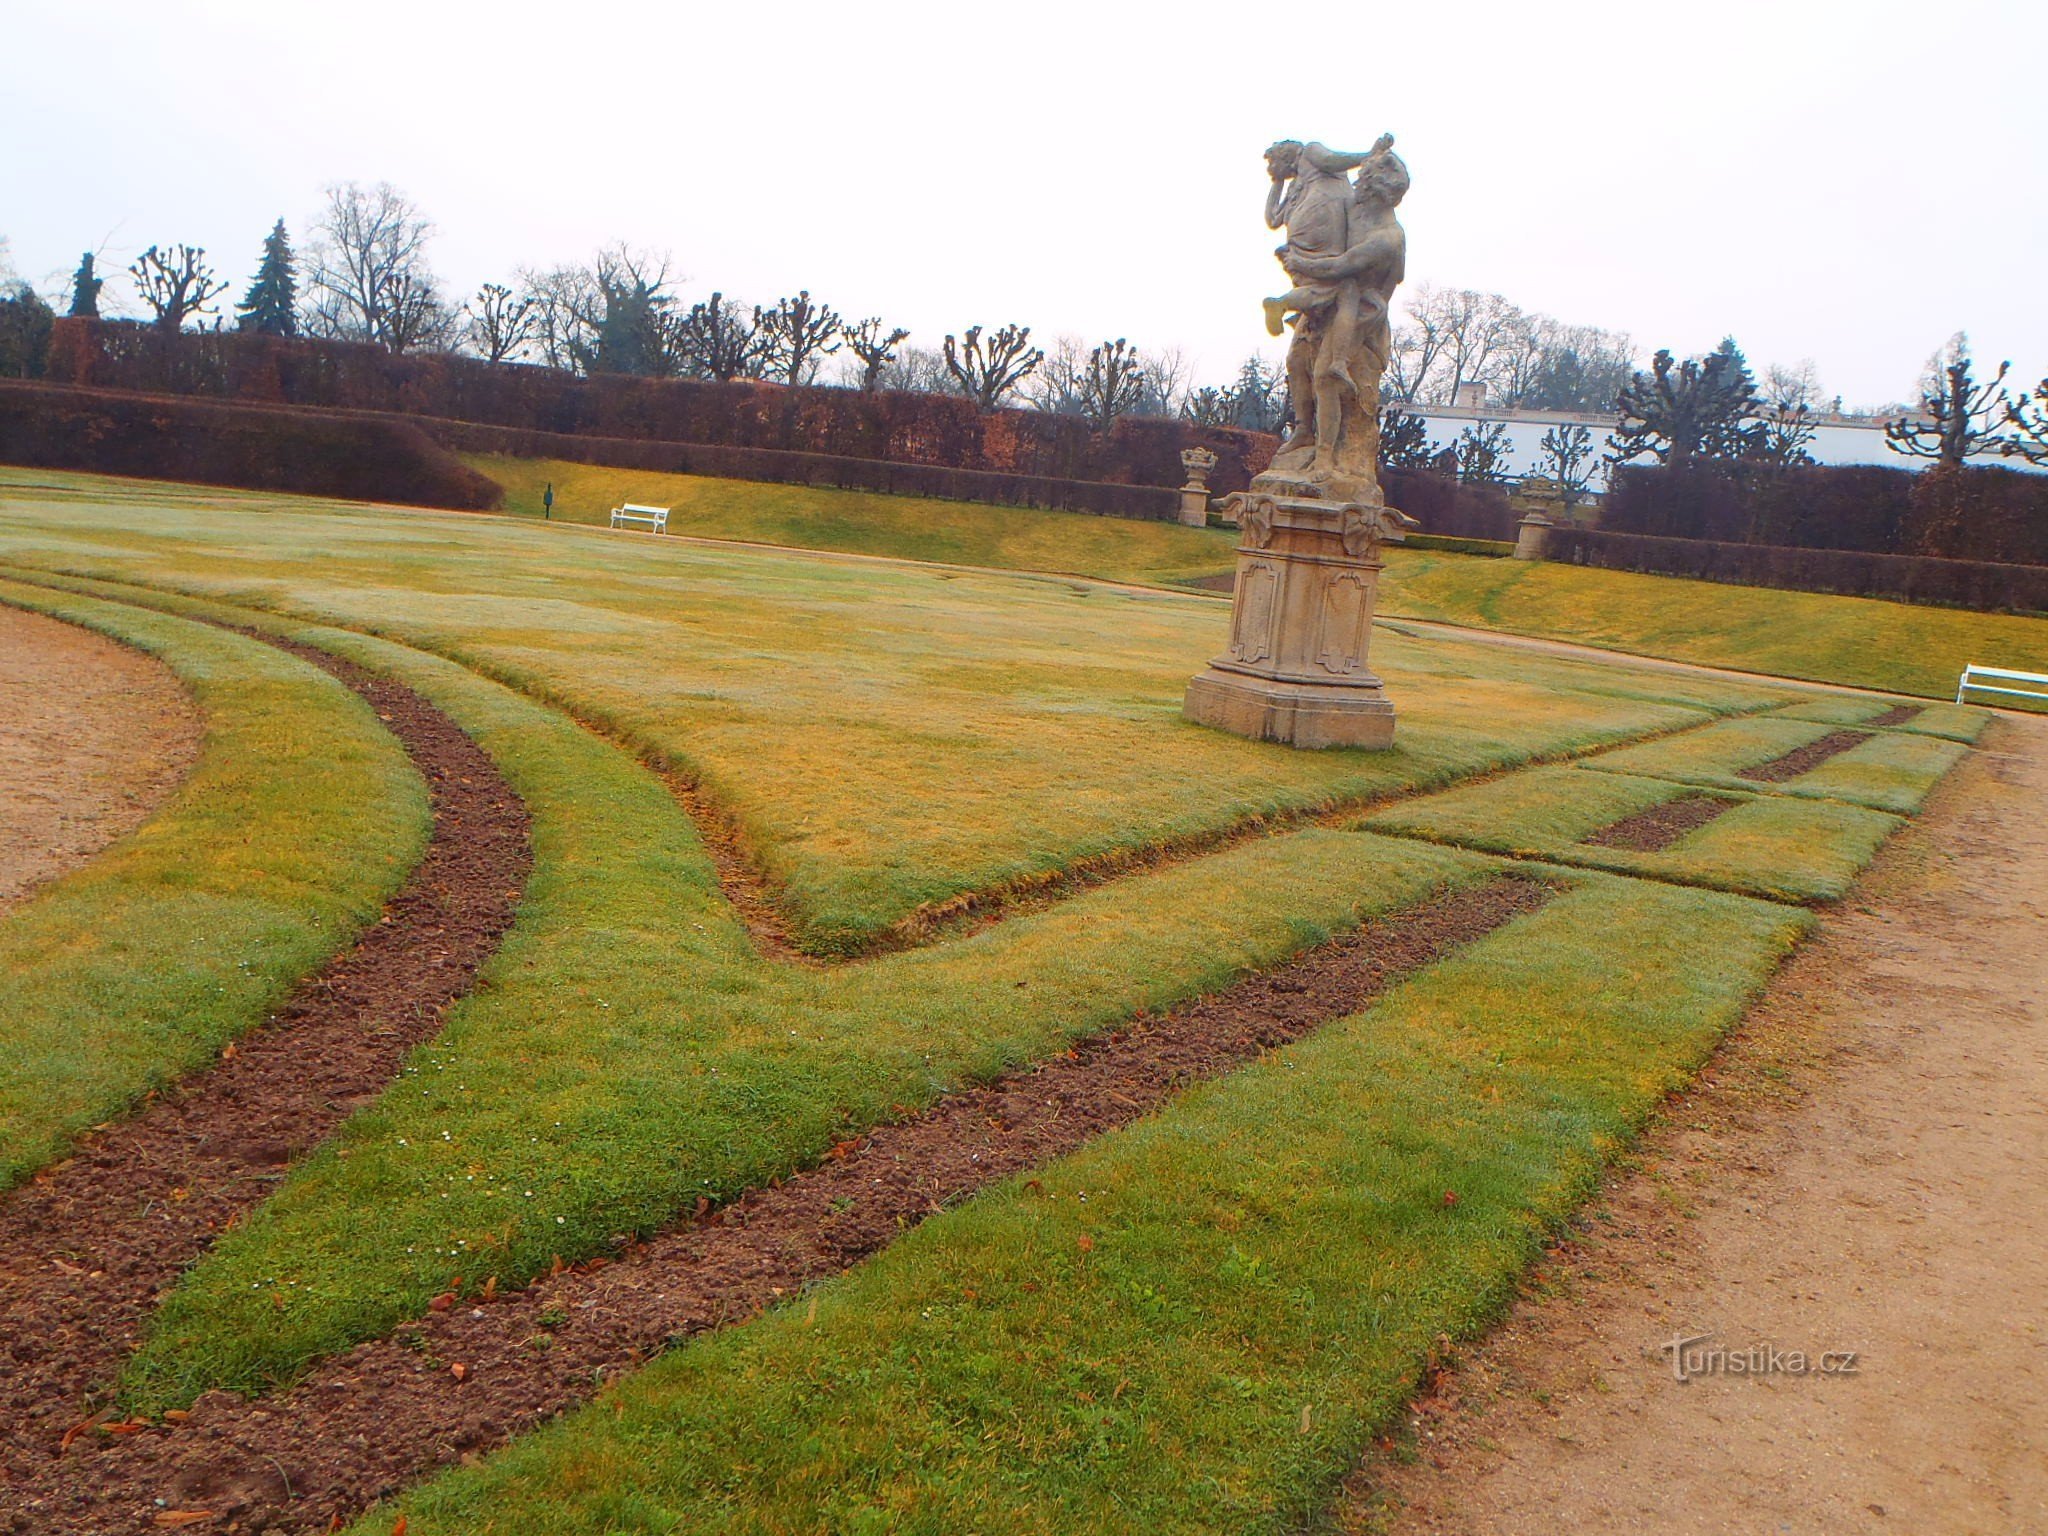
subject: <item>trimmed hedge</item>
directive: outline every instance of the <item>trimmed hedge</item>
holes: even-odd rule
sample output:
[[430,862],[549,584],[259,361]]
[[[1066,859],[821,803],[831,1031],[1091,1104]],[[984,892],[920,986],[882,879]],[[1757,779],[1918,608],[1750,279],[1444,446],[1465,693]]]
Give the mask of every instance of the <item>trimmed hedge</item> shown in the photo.
[[1379,476],[1387,504],[1420,520],[1424,534],[1447,537],[1512,542],[1517,538],[1518,513],[1510,506],[1506,492],[1498,487],[1468,483],[1431,471],[1381,466]]
[[1179,491],[1163,487],[1102,483],[775,450],[553,434],[422,417],[415,425],[438,443],[461,452],[556,459],[661,472],[852,489],[1160,521],[1177,519]]
[[1270,458],[1277,442],[1264,434],[1164,420],[1123,418],[1099,434],[1080,418],[1012,409],[980,413],[962,396],[785,386],[759,381],[711,382],[604,375],[586,378],[555,370],[438,354],[396,356],[372,346],[276,338],[243,332],[187,332],[169,335],[140,324],[65,318],[57,322],[47,361],[49,379],[78,386],[444,418],[535,432],[772,450],[1086,482],[1178,487],[1185,477],[1178,456],[1184,447],[1203,445],[1218,455],[1210,483],[1218,494],[1243,489]]
[[0,463],[467,510],[486,510],[498,506],[503,490],[407,422],[69,388],[39,383],[0,381]]
[[1546,559],[1604,568],[1681,576],[1723,583],[1880,598],[1989,611],[2048,613],[2048,567],[1652,536],[1559,527],[1546,534]]
[[1997,467],[1972,465],[1957,471],[1922,471],[1876,466],[1807,466],[1768,476],[1736,474],[1708,466],[1679,471],[1651,466],[1627,466],[1615,472],[1601,517],[1601,529],[1621,534],[2025,564],[2048,564],[2048,476]]

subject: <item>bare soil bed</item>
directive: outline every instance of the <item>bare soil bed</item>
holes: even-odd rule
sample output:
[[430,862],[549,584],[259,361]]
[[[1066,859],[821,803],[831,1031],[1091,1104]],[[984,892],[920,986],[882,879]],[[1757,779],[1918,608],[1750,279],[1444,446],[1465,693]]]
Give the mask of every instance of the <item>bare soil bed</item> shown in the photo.
[[717,1210],[703,1208],[677,1228],[619,1253],[478,1302],[441,1297],[431,1313],[388,1338],[319,1365],[304,1382],[258,1402],[208,1393],[181,1422],[81,1434],[61,1457],[42,1456],[17,1472],[17,1504],[36,1532],[141,1532],[165,1509],[210,1517],[203,1529],[318,1531],[437,1466],[480,1453],[593,1394],[607,1375],[632,1368],[673,1341],[748,1318],[880,1249],[906,1229],[994,1180],[1036,1167],[1156,1108],[1174,1093],[1358,1010],[1405,977],[1548,900],[1550,887],[1505,876],[1367,924],[1284,965],[1174,1011],[1079,1045],[1050,1062],[946,1099],[928,1112],[837,1147],[823,1164]]
[[200,712],[172,673],[152,657],[76,625],[0,604],[0,911],[137,827],[186,776],[195,759],[204,730]]
[[[1620,1174],[1538,1271],[1508,1321],[1481,1347],[1446,1369],[1406,1426],[1371,1455],[1351,1487],[1342,1527],[1355,1532],[1507,1536],[1511,1533],[1986,1532],[2048,1530],[2048,1363],[2040,1277],[2048,1271],[2048,1227],[2037,1216],[2048,1169],[2048,950],[2039,942],[2048,913],[2048,724],[2007,717],[1934,799],[1788,968],[1690,1092],[1670,1104],[1634,1170]],[[1680,1382],[1671,1342],[1700,1336],[1689,1378]]]
[[428,782],[435,822],[429,846],[407,883],[350,951],[302,985],[267,1026],[229,1048],[215,1065],[151,1099],[133,1118],[86,1138],[75,1154],[0,1199],[0,1474],[17,1530],[49,1529],[25,1510],[20,1490],[40,1480],[72,1481],[66,1436],[97,1418],[103,1390],[129,1352],[160,1293],[221,1231],[271,1192],[287,1165],[385,1087],[409,1049],[439,1030],[444,1009],[465,991],[511,921],[531,862],[525,810],[485,754],[446,717],[414,692],[317,651],[287,646],[331,671],[363,696],[397,735]]
[[1582,844],[1648,852],[1663,851],[1694,830],[1706,825],[1732,808],[1733,802],[1714,795],[1683,795],[1600,828],[1581,840]]
[[1736,776],[1756,783],[1782,783],[1801,776],[1834,757],[1861,745],[1870,739],[1868,731],[1838,730],[1770,761],[1739,770]]

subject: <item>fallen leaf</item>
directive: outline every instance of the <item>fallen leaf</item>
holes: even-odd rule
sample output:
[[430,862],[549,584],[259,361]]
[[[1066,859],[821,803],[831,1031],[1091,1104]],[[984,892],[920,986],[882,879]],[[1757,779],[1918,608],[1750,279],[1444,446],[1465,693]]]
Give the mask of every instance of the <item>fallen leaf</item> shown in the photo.
[[183,1423],[190,1418],[189,1410],[173,1409],[164,1411],[163,1417],[168,1423]]
[[1083,1234],[1077,1239],[1077,1246],[1080,1252],[1085,1253],[1092,1251],[1094,1244],[1091,1235]]
[[456,1295],[452,1292],[445,1292],[430,1299],[428,1303],[430,1310],[438,1312],[449,1310],[453,1305],[456,1299]]
[[1447,1208],[1456,1206],[1458,1202],[1458,1196],[1455,1191],[1448,1190],[1443,1193],[1442,1202],[1443,1206]]
[[466,1364],[458,1362],[450,1365],[450,1374],[458,1383],[466,1380],[469,1374],[469,1369]]
[[67,1451],[79,1436],[108,1417],[110,1410],[104,1410],[99,1413],[72,1425],[65,1433],[60,1442],[60,1452]]
[[406,1515],[401,1514],[397,1519],[392,1529],[391,1536],[406,1536],[409,1521]]
[[498,1285],[497,1278],[494,1274],[488,1278],[481,1293],[483,1300],[490,1301],[496,1297]]
[[215,1519],[214,1511],[206,1510],[164,1510],[154,1513],[153,1524],[159,1527],[184,1527]]

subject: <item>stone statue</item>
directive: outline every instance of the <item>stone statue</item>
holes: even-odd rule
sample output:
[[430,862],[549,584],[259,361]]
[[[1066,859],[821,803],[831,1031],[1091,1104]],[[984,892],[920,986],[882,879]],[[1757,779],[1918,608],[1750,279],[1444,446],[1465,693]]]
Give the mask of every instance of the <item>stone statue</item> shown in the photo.
[[1418,524],[1385,502],[1377,478],[1381,383],[1390,353],[1389,305],[1405,273],[1405,234],[1394,213],[1409,187],[1409,174],[1386,135],[1363,155],[1290,140],[1269,147],[1266,223],[1287,233],[1277,255],[1292,286],[1264,303],[1268,330],[1277,336],[1292,326],[1286,369],[1297,422],[1252,487],[1217,504],[1242,529],[1229,649],[1189,683],[1184,710],[1188,719],[1250,736],[1304,747],[1391,746],[1395,714],[1382,683],[1365,665],[1383,540],[1398,540]]
[[[1266,154],[1273,185],[1267,204],[1269,225],[1285,224],[1289,241],[1276,253],[1294,288],[1265,302],[1268,330],[1281,335],[1285,315],[1295,316],[1286,369],[1297,421],[1269,470],[1293,476],[1334,497],[1376,502],[1380,387],[1391,346],[1389,311],[1394,290],[1405,276],[1406,236],[1394,213],[1411,181],[1387,134],[1366,155],[1338,154],[1318,145],[1275,144]],[[1356,168],[1356,180],[1347,183],[1341,171]]]

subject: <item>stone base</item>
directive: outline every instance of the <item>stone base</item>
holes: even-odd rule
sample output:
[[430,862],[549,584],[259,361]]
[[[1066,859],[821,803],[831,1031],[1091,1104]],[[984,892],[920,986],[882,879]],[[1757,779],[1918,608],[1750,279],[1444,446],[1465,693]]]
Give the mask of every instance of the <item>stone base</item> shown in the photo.
[[1184,714],[1188,720],[1248,737],[1311,749],[1348,747],[1382,749],[1392,746],[1396,712],[1379,683],[1333,688],[1234,673],[1212,666],[1192,679],[1185,693]]

